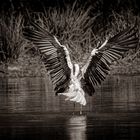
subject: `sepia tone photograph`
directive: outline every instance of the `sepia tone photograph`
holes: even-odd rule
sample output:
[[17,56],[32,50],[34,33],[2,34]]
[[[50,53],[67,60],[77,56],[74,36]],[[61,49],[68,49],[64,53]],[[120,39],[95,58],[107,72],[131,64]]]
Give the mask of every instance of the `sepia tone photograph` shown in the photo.
[[1,0],[0,9],[0,140],[24,140],[28,139],[41,140],[140,140],[140,4],[139,0]]

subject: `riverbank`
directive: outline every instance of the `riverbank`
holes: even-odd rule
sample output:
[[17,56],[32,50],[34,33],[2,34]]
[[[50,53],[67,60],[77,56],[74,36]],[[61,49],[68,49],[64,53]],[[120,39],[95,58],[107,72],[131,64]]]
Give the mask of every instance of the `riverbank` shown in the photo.
[[[44,65],[39,60],[39,58],[26,58],[26,61],[25,59],[13,64],[9,64],[9,65],[6,70],[1,64],[0,69],[0,77],[2,77],[6,76],[15,78],[18,77],[43,77],[47,71],[46,70],[44,67]],[[128,63],[116,64],[111,66],[110,75],[140,75],[140,62],[136,62],[138,61],[134,62],[129,64]]]

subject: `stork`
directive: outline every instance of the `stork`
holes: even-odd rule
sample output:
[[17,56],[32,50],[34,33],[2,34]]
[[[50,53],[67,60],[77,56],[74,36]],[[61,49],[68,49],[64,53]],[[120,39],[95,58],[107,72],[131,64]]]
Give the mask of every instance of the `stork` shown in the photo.
[[129,27],[120,32],[109,39],[105,40],[105,41],[102,45],[97,47],[93,49],[85,65],[80,69],[79,65],[78,64],[74,64],[72,63],[68,49],[65,45],[61,45],[57,38],[53,35],[49,33],[46,29],[42,28],[39,24],[35,23],[31,23],[31,24],[33,28],[27,28],[24,33],[27,39],[28,39],[33,42],[35,46],[39,49],[41,55],[43,55],[42,60],[44,63],[45,67],[49,73],[51,78],[53,87],[56,94],[58,95],[62,95],[66,96],[66,100],[72,101],[78,103],[82,105],[86,105],[86,101],[85,96],[86,93],[91,96],[95,93],[94,87],[101,84],[101,83],[109,73],[110,69],[110,65],[115,61],[123,57],[125,53],[126,52],[131,49],[135,49],[138,45],[139,39],[137,36],[137,31],[135,26],[131,28],[132,27]]

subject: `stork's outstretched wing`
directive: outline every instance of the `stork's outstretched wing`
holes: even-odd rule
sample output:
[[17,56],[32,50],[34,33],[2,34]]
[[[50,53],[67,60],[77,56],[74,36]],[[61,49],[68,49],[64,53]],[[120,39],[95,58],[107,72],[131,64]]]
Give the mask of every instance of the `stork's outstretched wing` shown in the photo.
[[24,34],[26,38],[32,41],[39,50],[42,55],[43,55],[42,60],[47,70],[50,74],[54,88],[55,92],[58,93],[65,91],[69,84],[71,72],[70,66],[71,68],[71,63],[69,55],[69,53],[66,47],[62,45],[58,42],[57,38],[52,35],[46,30],[37,24],[33,23],[30,24],[34,27],[32,29],[28,28],[29,29],[25,29]]
[[94,92],[94,86],[102,83],[100,82],[104,80],[106,75],[109,73],[110,69],[110,65],[111,65],[113,61],[120,59],[124,54],[124,53],[130,49],[133,49],[137,47],[138,45],[139,40],[137,36],[137,32],[136,27],[132,27],[134,28],[128,28],[123,31],[122,31],[113,37],[108,40],[105,41],[103,45],[93,50],[89,59],[85,66],[82,69],[82,75],[81,82],[83,86],[84,91],[85,91],[90,95],[92,95]]

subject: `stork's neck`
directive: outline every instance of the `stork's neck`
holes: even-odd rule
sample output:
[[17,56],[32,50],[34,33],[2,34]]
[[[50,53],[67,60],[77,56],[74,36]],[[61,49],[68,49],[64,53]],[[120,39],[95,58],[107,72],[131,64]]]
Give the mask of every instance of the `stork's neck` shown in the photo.
[[75,70],[73,74],[76,78],[79,74],[80,70],[80,69],[78,64],[74,64],[74,68]]

